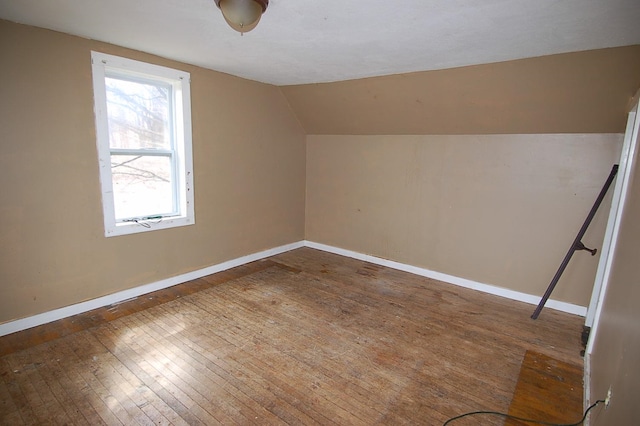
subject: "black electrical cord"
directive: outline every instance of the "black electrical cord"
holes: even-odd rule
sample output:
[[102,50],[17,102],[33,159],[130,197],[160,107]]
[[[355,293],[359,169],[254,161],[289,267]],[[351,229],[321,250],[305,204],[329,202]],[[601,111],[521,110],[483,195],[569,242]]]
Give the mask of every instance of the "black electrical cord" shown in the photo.
[[577,426],[582,425],[586,418],[590,410],[599,404],[606,402],[603,400],[598,400],[586,409],[582,418],[578,422],[569,424],[561,424],[553,423],[531,419],[527,419],[503,413],[492,411],[479,411],[466,413],[449,419],[442,425],[445,426],[456,420],[466,417],[476,415],[494,415],[503,417],[508,419],[512,419],[524,422],[542,425],[547,426]]

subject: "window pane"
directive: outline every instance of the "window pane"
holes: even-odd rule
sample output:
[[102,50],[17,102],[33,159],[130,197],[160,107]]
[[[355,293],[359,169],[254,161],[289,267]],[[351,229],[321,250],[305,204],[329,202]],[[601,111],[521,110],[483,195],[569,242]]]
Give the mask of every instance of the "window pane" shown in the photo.
[[112,181],[116,220],[120,220],[125,218],[140,217],[163,214],[169,214],[175,211],[174,204],[171,160],[169,156],[145,156],[123,155],[111,155],[111,161]]
[[107,109],[110,143],[110,148],[133,149],[171,149],[170,105],[171,87],[167,85],[157,84],[150,82],[143,83],[110,77],[105,78],[107,101]]

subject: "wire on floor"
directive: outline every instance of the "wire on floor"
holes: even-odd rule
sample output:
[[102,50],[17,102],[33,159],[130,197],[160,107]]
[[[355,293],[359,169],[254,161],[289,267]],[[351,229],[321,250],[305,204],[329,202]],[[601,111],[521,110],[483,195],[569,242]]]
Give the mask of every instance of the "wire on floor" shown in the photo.
[[509,419],[517,420],[523,422],[547,426],[578,426],[583,424],[590,410],[599,404],[606,402],[603,400],[598,400],[586,409],[582,418],[578,422],[569,424],[561,424],[548,422],[532,419],[528,419],[515,416],[504,413],[497,412],[493,411],[478,411],[466,413],[449,419],[442,426],[447,426],[452,422],[459,419],[466,417],[478,415],[489,415],[500,416]]

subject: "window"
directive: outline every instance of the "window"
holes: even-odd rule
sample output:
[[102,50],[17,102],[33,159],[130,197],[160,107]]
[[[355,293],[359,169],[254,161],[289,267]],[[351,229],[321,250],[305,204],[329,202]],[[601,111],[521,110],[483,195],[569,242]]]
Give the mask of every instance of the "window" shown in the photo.
[[96,52],[92,52],[92,65],[98,152],[105,231],[106,237],[186,225],[195,223],[191,145],[190,86],[190,73]]

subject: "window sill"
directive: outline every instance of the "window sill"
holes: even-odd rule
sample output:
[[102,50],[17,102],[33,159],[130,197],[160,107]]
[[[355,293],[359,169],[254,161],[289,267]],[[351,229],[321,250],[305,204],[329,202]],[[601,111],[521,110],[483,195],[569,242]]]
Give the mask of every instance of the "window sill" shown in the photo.
[[139,233],[150,232],[158,230],[171,228],[192,225],[196,223],[193,217],[182,216],[182,217],[163,218],[162,220],[157,220],[153,219],[136,222],[131,222],[119,223],[109,226],[105,230],[105,237],[111,237]]

